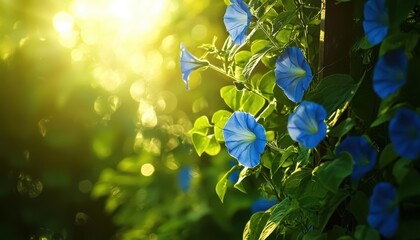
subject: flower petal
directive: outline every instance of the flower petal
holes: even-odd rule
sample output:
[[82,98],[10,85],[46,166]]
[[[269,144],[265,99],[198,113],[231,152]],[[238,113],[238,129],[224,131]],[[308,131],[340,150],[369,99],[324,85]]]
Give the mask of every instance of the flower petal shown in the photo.
[[379,59],[375,66],[373,76],[373,86],[375,91],[381,99],[384,99],[390,95],[398,91],[406,82],[406,76],[408,61],[404,51],[399,49],[387,53]]
[[308,88],[312,80],[312,73],[309,65],[304,58],[303,54],[299,48],[295,47],[286,48],[276,61],[276,66],[275,70],[276,80],[277,85],[283,90],[285,94],[291,101],[295,102],[299,102],[302,100],[304,93]]
[[289,115],[287,128],[290,136],[293,140],[298,142],[307,148],[314,148],[325,138],[326,134],[327,127],[325,121],[327,114],[325,108],[321,105],[308,101],[304,101],[296,108],[295,112]]
[[375,185],[372,194],[369,201],[369,210],[368,221],[369,225],[380,232],[384,237],[390,238],[395,235],[398,227],[399,207],[396,203],[397,199],[397,191],[394,186],[386,182],[380,182]]
[[377,151],[370,145],[366,138],[360,136],[354,137],[350,136],[340,143],[336,150],[336,155],[344,151],[345,151],[351,154],[354,162],[352,176],[350,177],[354,180],[360,179],[375,166],[376,162],[377,155]]
[[231,0],[231,4],[226,9],[224,17],[224,23],[227,30],[230,36],[236,45],[240,45],[244,43],[246,39],[246,32],[249,27],[252,16],[249,9],[248,5],[241,0]]
[[192,55],[189,51],[186,50],[185,46],[181,43],[180,47],[181,53],[180,58],[180,62],[182,74],[183,81],[185,82],[187,91],[189,88],[189,75],[190,75],[192,71],[208,66],[208,62],[204,60],[201,60]]
[[377,45],[384,39],[388,32],[388,10],[385,5],[385,0],[368,0],[364,6],[364,17],[363,26],[364,30],[369,42],[373,45]]
[[260,156],[264,151],[266,144],[266,136],[264,127],[256,122],[255,118],[251,114],[243,112],[234,112],[227,122],[223,129],[223,133],[225,141],[226,146],[230,155],[237,159],[239,163],[245,166],[245,167],[252,168],[256,166],[260,163]]
[[408,109],[398,109],[395,113],[389,124],[389,131],[390,139],[395,150],[400,156],[410,159],[415,159],[420,156],[420,117],[418,113]]

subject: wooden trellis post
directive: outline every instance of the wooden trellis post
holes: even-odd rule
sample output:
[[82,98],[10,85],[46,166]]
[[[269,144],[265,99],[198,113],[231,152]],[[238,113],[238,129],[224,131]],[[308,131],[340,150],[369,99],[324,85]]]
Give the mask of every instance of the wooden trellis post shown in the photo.
[[353,14],[353,2],[347,2],[336,4],[336,0],[321,0],[321,22],[319,56],[319,69],[320,71],[319,80],[326,76],[336,73],[349,73],[350,61],[350,50],[354,41]]

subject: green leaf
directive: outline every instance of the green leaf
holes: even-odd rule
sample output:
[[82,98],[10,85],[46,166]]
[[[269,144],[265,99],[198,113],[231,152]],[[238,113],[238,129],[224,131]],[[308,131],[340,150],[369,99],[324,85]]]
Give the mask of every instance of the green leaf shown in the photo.
[[324,205],[327,194],[329,194],[328,190],[324,188],[322,184],[318,181],[314,180],[314,176],[308,181],[306,183],[302,182],[302,189],[303,187],[302,193],[298,198],[299,205],[303,208],[308,209],[310,209],[314,211],[318,211]]
[[[266,54],[272,50],[274,48],[271,46],[264,46],[266,47],[260,50],[260,51],[253,54],[244,68],[242,73],[245,78],[245,79],[249,79],[250,76],[252,72],[260,61],[264,56]],[[258,44],[259,45],[253,48],[258,49],[261,45],[260,46],[262,40],[257,40]]]
[[375,47],[368,41],[367,36],[364,36],[357,44],[358,48],[365,50],[369,49],[373,47]]
[[242,68],[245,67],[246,63],[248,62],[252,55],[250,51],[241,51],[237,53],[234,58],[235,60],[236,65],[242,67]]
[[254,93],[248,91],[244,89],[242,90],[238,90],[233,86],[226,86],[221,89],[221,96],[225,102],[232,110],[237,111],[241,111],[248,112],[253,115],[256,115],[260,109],[264,106],[265,102],[264,98]]
[[387,52],[396,49],[403,48],[404,45],[408,34],[404,33],[397,33],[386,36],[385,38],[381,44],[380,46],[379,57],[384,55]]
[[341,152],[335,160],[321,164],[319,167],[314,170],[314,174],[319,177],[320,182],[325,188],[334,193],[338,191],[339,187],[344,179],[350,175],[351,175],[353,167],[353,162],[352,158],[350,154],[346,152]]
[[393,162],[400,157],[399,156],[397,153],[396,153],[392,144],[388,144],[382,151],[380,154],[379,161],[379,168],[382,169]]
[[193,132],[192,137],[193,145],[198,155],[201,156],[202,154],[206,149],[210,143],[210,139],[208,136],[204,136],[200,134],[194,133]]
[[287,0],[283,0],[281,1],[285,9],[285,10],[290,11],[292,11],[296,9],[296,6],[294,1]]
[[356,124],[353,119],[349,118],[346,119],[332,129],[329,133],[329,135],[335,137],[339,138],[342,137],[348,133]]
[[288,148],[282,151],[281,150],[281,155],[277,156],[273,162],[272,165],[271,171],[271,175],[274,176],[276,172],[280,169],[280,167],[284,166],[285,164],[289,165],[293,163],[298,156],[298,149],[294,146],[290,145]]
[[285,194],[294,198],[298,198],[303,195],[306,187],[309,181],[311,181],[312,176],[312,172],[310,169],[306,168],[302,168],[297,171],[293,172],[290,176],[287,177],[283,184],[283,189]]
[[224,110],[217,110],[213,115],[211,120],[214,125],[214,131],[215,137],[217,141],[222,142],[224,141],[222,130],[228,120],[232,114],[231,112]]
[[276,40],[282,44],[287,44],[292,39],[294,39],[298,32],[296,31],[292,31],[293,28],[292,28],[287,27],[279,31],[275,37]]
[[280,160],[282,155],[281,154],[277,153],[272,160],[269,168],[270,170],[270,176],[272,177],[276,174],[278,170],[281,166],[280,165]]
[[411,197],[416,197],[420,196],[420,189],[418,185],[420,181],[420,174],[416,171],[412,169],[405,175],[405,176],[400,183],[398,187],[398,201],[400,202]]
[[367,219],[366,216],[368,215],[369,209],[368,210],[369,204],[369,200],[365,193],[361,191],[357,191],[354,195],[351,196],[351,199],[349,205],[349,212],[351,212],[359,224],[363,224],[367,223]]
[[273,23],[273,29],[276,31],[282,29],[285,25],[289,24],[297,19],[297,9],[293,9],[289,11],[284,11],[279,13],[277,17],[275,19]]
[[274,88],[276,84],[275,73],[274,75],[274,70],[271,70],[266,73],[254,83],[255,88],[261,92],[267,94],[273,94]]
[[392,50],[399,49],[403,49],[407,52],[411,52],[417,45],[420,35],[414,31],[407,33],[400,33],[400,32],[389,35],[384,39],[381,45],[379,53],[379,56],[383,56],[386,53]]
[[275,205],[275,206],[271,208],[271,215],[263,229],[259,238],[259,240],[264,240],[271,235],[271,234],[280,224],[285,217],[292,212],[298,209],[299,209],[299,205],[297,201],[286,198],[279,203]]
[[[382,109],[381,110],[378,115],[374,122],[369,126],[371,127],[375,127],[380,125],[391,120],[394,115],[395,111],[407,105],[406,103],[400,103],[390,107],[386,107]],[[382,107],[382,104],[381,105]]]
[[227,189],[228,182],[228,178],[231,173],[237,169],[237,167],[235,164],[229,171],[225,173],[221,179],[220,178],[217,184],[215,189],[218,196],[222,203],[223,203],[225,194]]
[[398,183],[401,183],[402,181],[406,176],[409,172],[410,168],[409,165],[410,165],[412,161],[408,159],[402,158],[395,163],[395,164],[392,172],[395,178]]
[[[273,111],[276,109],[276,103],[274,102],[270,102],[269,104],[264,110],[259,117],[260,119],[264,119],[264,120],[271,116],[272,116]],[[274,140],[275,135],[276,134],[272,133],[272,139],[268,138],[271,136],[267,135],[267,141],[271,141]],[[267,131],[267,134],[269,134],[269,131]]]
[[319,221],[318,219],[319,224],[318,229],[322,232],[327,224],[332,215],[340,204],[348,197],[348,192],[346,191],[338,191],[338,192],[331,197],[332,196],[329,196],[325,197],[325,198],[327,202],[320,210],[318,215],[319,217]]
[[381,239],[379,233],[375,230],[367,226],[363,225],[358,225],[356,228],[354,236],[356,240],[379,240]]
[[253,214],[250,219],[247,223],[244,230],[243,235],[243,239],[246,240],[251,240],[258,239],[264,227],[270,216],[270,213],[260,212],[256,212],[258,213]]
[[253,55],[258,53],[263,52],[268,49],[271,44],[271,42],[267,40],[263,40],[259,39],[260,40],[254,40],[256,41],[252,42],[251,49],[251,54]]
[[300,164],[300,165],[304,167],[305,166],[309,163],[310,157],[311,149],[305,148],[304,146],[300,145],[299,146],[298,151],[299,149],[298,156],[296,159],[296,162]]
[[204,151],[211,156],[215,156],[216,155],[220,152],[221,148],[220,144],[217,141],[215,135],[208,136],[210,139],[209,143],[205,149]]
[[329,116],[338,109],[341,109],[347,101],[350,101],[354,94],[358,85],[354,83],[352,78],[350,75],[342,74],[334,74],[326,77],[322,79],[314,91],[308,94],[307,100],[311,101],[316,102],[324,106]]
[[234,189],[235,188],[244,193],[247,193],[242,184],[242,181],[246,178],[252,174],[250,170],[249,172],[249,169],[245,167],[245,168],[242,169],[239,175],[239,177],[237,181],[234,185]]
[[193,129],[191,129],[188,133],[192,135],[195,134],[203,136],[207,136],[208,132],[208,128],[212,127],[209,122],[208,118],[205,116],[201,116],[195,120]]

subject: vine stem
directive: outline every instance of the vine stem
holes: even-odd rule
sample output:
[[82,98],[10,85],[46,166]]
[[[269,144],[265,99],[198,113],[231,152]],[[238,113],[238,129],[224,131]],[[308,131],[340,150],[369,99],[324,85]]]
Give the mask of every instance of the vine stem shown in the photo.
[[276,196],[277,201],[280,202],[281,202],[281,198],[276,188],[276,186],[272,180],[272,179],[268,177],[264,171],[261,171],[262,174],[266,181],[268,181],[272,187],[274,192]]
[[[228,77],[234,81],[235,82],[241,82],[233,76],[227,73],[227,72],[220,68],[210,63],[209,63],[208,67]],[[246,83],[243,82],[247,90],[265,99],[266,101],[271,102],[272,100],[263,95],[257,91],[247,86]]]
[[281,48],[276,41],[271,35],[268,31],[267,33],[267,31],[259,21],[257,21],[257,24],[258,26],[264,33],[277,49],[281,49]]
[[265,109],[260,113],[258,117],[256,117],[256,121],[258,121],[261,116],[263,116],[263,114],[269,110],[271,106],[275,104],[276,103],[276,99],[274,97],[273,100],[270,101],[269,99],[266,99],[269,103]]
[[238,81],[235,77],[229,74],[223,70],[216,66],[210,63],[209,63],[208,67],[228,77],[236,82]]
[[306,57],[309,58],[309,47],[308,30],[308,25],[306,24],[304,18],[303,20],[303,15],[302,6],[304,6],[304,4],[299,0],[295,0],[295,4],[299,6],[297,7],[298,11],[298,18],[302,25],[304,29],[304,35],[306,43],[306,49],[305,47],[306,53]]

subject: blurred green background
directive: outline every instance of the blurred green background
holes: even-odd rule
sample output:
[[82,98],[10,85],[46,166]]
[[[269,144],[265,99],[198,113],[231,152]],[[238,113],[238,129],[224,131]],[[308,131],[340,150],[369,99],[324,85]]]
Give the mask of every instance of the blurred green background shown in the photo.
[[[222,206],[214,190],[217,179],[229,169],[229,156],[223,151],[216,159],[206,155],[199,158],[193,150],[187,133],[196,118],[224,107],[218,93],[224,82],[218,74],[207,71],[191,74],[191,90],[187,92],[181,77],[179,62],[179,46],[182,41],[194,55],[200,56],[204,51],[194,47],[212,41],[213,36],[220,36],[219,46],[227,35],[222,22],[225,6],[224,1],[162,0],[76,0],[70,1],[0,0],[0,163],[1,239],[197,239],[213,239],[221,236],[240,240],[242,230],[250,215],[248,208],[251,200],[234,191]],[[191,189],[184,193],[178,185],[178,170],[185,165],[192,169]]]

